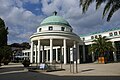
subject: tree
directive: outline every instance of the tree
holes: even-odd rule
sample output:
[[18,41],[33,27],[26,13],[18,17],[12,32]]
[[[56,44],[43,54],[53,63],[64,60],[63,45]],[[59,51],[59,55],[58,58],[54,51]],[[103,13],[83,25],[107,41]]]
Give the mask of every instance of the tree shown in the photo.
[[0,64],[1,62],[5,63],[8,62],[6,63],[10,62],[11,56],[12,56],[12,52],[11,47],[7,46],[4,46],[0,48]]
[[0,18],[0,47],[8,45],[7,44],[7,40],[8,28],[5,27],[5,25],[4,21]]
[[84,14],[88,9],[88,8],[92,2],[93,3],[95,1],[96,1],[96,11],[101,5],[101,4],[105,2],[106,5],[105,6],[103,12],[103,17],[104,19],[105,15],[107,15],[108,12],[107,21],[110,21],[111,18],[114,13],[118,10],[119,10],[120,6],[120,0],[84,0],[80,0],[80,6],[82,6],[82,10]]
[[28,42],[24,42],[22,43],[21,44],[22,48],[25,49],[30,49],[30,46]]
[[1,67],[1,62],[3,58],[2,49],[1,47],[0,50],[0,65]]
[[[1,64],[1,60],[3,60],[3,58],[4,58],[10,54],[5,54],[10,52],[6,52],[8,48],[9,49],[7,46],[6,48],[7,44],[7,39],[8,29],[9,28],[5,27],[5,25],[4,21],[0,18],[0,66]],[[7,58],[6,57],[6,59],[7,59]]]
[[92,41],[93,43],[91,47],[89,48],[89,52],[92,53],[92,52],[97,53],[94,55],[97,55],[99,57],[106,57],[107,59],[107,57],[111,51],[115,51],[115,49],[112,45],[112,42],[108,41],[110,40],[108,39],[104,36],[104,37],[99,36],[99,37]]
[[21,49],[21,45],[18,43],[14,43],[9,46],[14,47],[20,47]]
[[7,46],[3,46],[2,49],[4,59],[10,59],[12,54],[12,51],[11,47]]
[[30,46],[28,42],[22,42],[24,43],[19,44],[21,43],[14,43],[9,46],[14,47],[25,49],[30,49]]

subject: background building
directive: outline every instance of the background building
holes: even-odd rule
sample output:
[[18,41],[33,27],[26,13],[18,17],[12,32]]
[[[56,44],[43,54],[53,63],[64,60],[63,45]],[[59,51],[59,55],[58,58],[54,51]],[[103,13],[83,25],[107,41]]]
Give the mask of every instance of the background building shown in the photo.
[[14,43],[8,46],[10,46],[12,50],[12,61],[15,62],[21,62],[26,59],[30,59],[28,58],[30,57],[28,53],[23,54],[24,49],[26,51],[24,52],[29,52],[30,48],[30,47],[29,43],[25,42],[21,43],[22,44],[18,43]]
[[113,46],[116,48],[116,52],[111,52],[110,55],[110,61],[120,61],[120,28],[115,28],[107,31],[94,33],[86,35],[81,36],[82,41],[83,39],[84,45],[82,46],[85,46],[83,53],[86,57],[85,58],[87,62],[89,59],[93,61],[95,61],[95,55],[94,54],[91,56],[89,56],[88,49],[86,49],[90,46],[91,46],[93,40],[97,37],[102,36],[106,36],[109,40],[110,38],[110,42],[111,41]]

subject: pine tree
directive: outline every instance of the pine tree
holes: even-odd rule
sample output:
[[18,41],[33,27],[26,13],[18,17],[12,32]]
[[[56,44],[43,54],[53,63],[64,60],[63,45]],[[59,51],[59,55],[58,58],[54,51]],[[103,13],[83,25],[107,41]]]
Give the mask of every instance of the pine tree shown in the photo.
[[[10,50],[9,51],[7,50],[8,49],[8,47],[10,48],[9,46],[8,47],[6,47],[7,46],[7,34],[8,34],[8,31],[7,30],[9,29],[7,27],[5,27],[5,24],[4,21],[0,18],[0,65],[1,65],[1,62],[3,60],[3,58],[5,58],[6,57],[6,55],[8,56],[8,55],[10,56],[11,53]],[[8,54],[9,52],[10,54]],[[7,54],[4,53],[7,53]],[[6,51],[6,52],[5,51]]]
[[8,30],[7,32],[8,28],[4,26],[6,25],[5,24],[4,21],[0,18],[0,47],[8,45],[7,44],[7,38]]

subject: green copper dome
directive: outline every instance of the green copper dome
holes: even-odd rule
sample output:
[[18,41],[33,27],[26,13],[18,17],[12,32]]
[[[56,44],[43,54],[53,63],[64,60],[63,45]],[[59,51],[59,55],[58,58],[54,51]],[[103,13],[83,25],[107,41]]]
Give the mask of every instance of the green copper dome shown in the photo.
[[44,19],[41,23],[41,25],[63,25],[70,26],[68,22],[66,20],[59,16],[53,15],[55,16],[51,16]]

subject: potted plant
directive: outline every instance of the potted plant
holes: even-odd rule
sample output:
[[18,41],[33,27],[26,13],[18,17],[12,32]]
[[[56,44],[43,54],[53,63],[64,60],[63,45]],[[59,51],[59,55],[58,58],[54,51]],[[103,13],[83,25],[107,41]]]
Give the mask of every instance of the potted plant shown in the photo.
[[102,37],[103,36],[99,36],[99,37],[94,39],[93,42],[94,43],[90,46],[89,50],[92,54],[92,52],[96,54],[94,55],[97,55],[98,61],[98,63],[103,63],[103,64],[107,62],[108,55],[107,57],[107,55],[111,54],[109,52],[113,51],[116,49],[112,46],[112,42],[108,41],[110,40],[104,36]]
[[30,60],[25,60],[21,63],[25,66],[23,67],[29,67],[30,64]]

